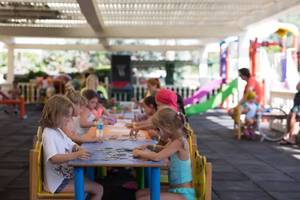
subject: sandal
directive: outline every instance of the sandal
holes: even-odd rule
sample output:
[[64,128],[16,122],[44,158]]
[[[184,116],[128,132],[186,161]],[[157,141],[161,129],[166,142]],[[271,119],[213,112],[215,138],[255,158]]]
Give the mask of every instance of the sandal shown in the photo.
[[294,145],[297,143],[293,143],[284,139],[283,139],[278,143],[281,145]]

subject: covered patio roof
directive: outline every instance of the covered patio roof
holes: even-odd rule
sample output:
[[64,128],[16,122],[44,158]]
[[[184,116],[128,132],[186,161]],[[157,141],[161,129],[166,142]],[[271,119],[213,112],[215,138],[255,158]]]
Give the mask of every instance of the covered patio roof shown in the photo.
[[[210,0],[0,0],[0,39],[8,44],[15,44],[14,37],[41,37],[72,38],[91,38],[98,39],[99,43],[95,44],[82,45],[70,44],[66,45],[24,44],[16,44],[14,48],[68,49],[125,51],[124,50],[132,51],[145,50],[153,51],[180,50],[195,50],[200,48],[207,43],[222,39],[227,36],[239,34],[249,25],[270,17],[281,12],[297,7],[299,8],[300,0],[279,1],[277,0]],[[162,44],[153,46],[144,44],[133,45],[122,42],[126,39],[164,39],[164,41],[173,40],[173,42],[162,42]],[[199,43],[186,45],[177,42],[180,39],[196,39]],[[112,42],[117,40],[121,42]]]

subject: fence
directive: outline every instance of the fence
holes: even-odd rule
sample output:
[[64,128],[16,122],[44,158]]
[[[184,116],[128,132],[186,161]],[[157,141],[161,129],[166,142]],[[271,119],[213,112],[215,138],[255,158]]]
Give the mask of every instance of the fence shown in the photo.
[[35,84],[36,83],[32,83],[28,82],[30,83],[18,83],[18,86],[20,90],[22,96],[24,97],[25,103],[35,103],[39,102],[40,94],[40,89],[42,89]]
[[[21,92],[21,93],[24,97],[26,103],[35,103],[39,102],[40,98],[40,92],[41,88],[34,83],[18,83],[18,86]],[[138,101],[139,100],[143,98],[146,92],[147,88],[146,86],[134,85],[133,88],[133,94],[129,92],[124,92],[118,91],[113,93],[113,95],[116,99],[118,101],[129,101],[131,97],[132,96],[136,97]],[[172,90],[177,92],[179,94],[184,98],[186,98],[190,96],[194,93],[196,89],[192,89],[188,87],[174,86],[165,86],[168,88]]]

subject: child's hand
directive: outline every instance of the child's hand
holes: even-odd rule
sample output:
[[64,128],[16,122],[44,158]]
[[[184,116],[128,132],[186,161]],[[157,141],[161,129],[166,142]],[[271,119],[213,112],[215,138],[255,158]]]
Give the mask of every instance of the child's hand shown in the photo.
[[95,137],[91,139],[91,142],[97,142],[102,143],[103,141],[101,137]]
[[153,129],[149,129],[148,132],[149,137],[154,138],[159,136],[157,131]]
[[146,149],[148,145],[149,144],[146,144],[139,146],[134,149],[142,150]]
[[94,116],[96,117],[94,121],[96,121],[96,122],[100,120],[101,118],[101,116]]
[[90,152],[89,152],[86,150],[82,148],[78,148],[80,149],[76,152],[77,154],[77,158],[81,159],[82,160],[88,160],[89,159],[91,155]]
[[134,149],[132,153],[133,153],[133,157],[139,157],[140,156],[140,152],[143,150],[138,149]]
[[133,123],[132,122],[130,123],[126,123],[125,126],[126,128],[131,129],[133,128]]

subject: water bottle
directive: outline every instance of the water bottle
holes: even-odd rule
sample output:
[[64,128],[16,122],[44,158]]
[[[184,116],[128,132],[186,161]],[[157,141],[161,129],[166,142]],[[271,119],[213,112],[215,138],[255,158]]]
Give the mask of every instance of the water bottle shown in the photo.
[[97,138],[102,137],[103,137],[103,131],[104,127],[102,119],[100,121],[99,119],[96,129],[96,137],[99,137]]

